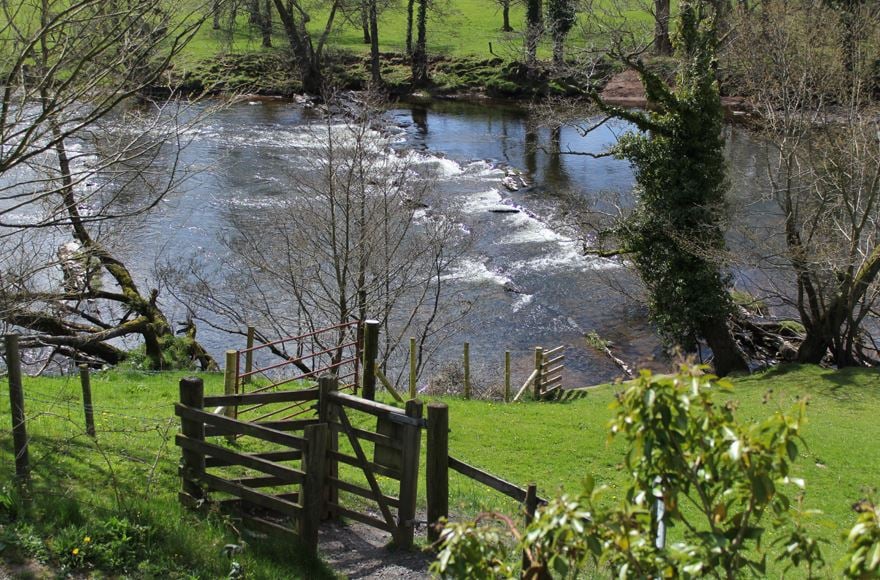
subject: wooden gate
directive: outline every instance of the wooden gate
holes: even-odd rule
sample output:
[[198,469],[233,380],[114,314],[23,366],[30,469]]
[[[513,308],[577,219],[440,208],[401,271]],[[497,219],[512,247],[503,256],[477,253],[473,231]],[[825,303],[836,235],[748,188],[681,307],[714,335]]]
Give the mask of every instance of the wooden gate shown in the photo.
[[[183,379],[180,383],[180,402],[174,408],[181,421],[182,433],[175,439],[182,452],[180,500],[193,508],[212,503],[239,516],[244,525],[260,530],[295,535],[306,548],[316,550],[320,520],[343,516],[391,533],[398,547],[411,547],[413,538],[423,406],[419,401],[408,401],[404,410],[339,392],[336,378],[321,377],[318,388],[300,390],[205,396],[202,379]],[[274,421],[242,421],[231,416],[204,411],[206,407],[238,408],[243,405],[308,404],[310,415]],[[235,450],[208,440],[219,435],[238,441]]]

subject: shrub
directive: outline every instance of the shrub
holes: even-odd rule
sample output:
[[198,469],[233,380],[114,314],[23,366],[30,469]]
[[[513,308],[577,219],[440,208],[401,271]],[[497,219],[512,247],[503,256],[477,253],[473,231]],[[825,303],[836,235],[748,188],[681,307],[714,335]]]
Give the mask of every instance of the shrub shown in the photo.
[[[602,500],[604,490],[587,477],[582,494],[557,498],[539,510],[535,519],[522,534],[505,518],[484,516],[477,523],[449,527],[443,531],[441,552],[432,570],[451,577],[467,567],[476,576],[492,577],[507,554],[507,547],[496,539],[501,528],[528,554],[529,568],[526,577],[547,578],[554,572],[563,577],[575,577],[590,565],[609,570],[617,577],[737,577],[746,571],[765,576],[767,555],[760,543],[768,524],[780,531],[780,539],[770,546],[780,552],[776,559],[789,568],[804,565],[808,575],[823,562],[818,543],[805,532],[799,520],[809,514],[793,505],[785,490],[795,488],[800,498],[803,481],[791,478],[788,471],[798,454],[806,402],[801,400],[789,414],[777,412],[762,422],[742,424],[734,419],[735,404],[719,401],[719,395],[730,392],[732,384],[705,373],[702,367],[684,366],[676,376],[656,376],[646,371],[617,396],[615,417],[610,424],[610,438],[623,437],[629,445],[624,464],[631,475],[624,497],[613,506]],[[676,541],[669,545],[657,540],[661,520],[666,528],[677,528]]]

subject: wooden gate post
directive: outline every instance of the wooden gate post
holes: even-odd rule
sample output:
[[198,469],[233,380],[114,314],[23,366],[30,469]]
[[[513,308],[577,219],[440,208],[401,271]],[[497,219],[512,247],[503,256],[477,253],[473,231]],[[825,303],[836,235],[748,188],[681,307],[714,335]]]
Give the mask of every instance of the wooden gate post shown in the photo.
[[362,396],[369,400],[375,400],[376,380],[376,359],[378,355],[378,347],[379,321],[375,320],[365,320],[364,327],[362,378],[361,384],[362,388]]
[[535,358],[534,367],[537,372],[533,385],[534,389],[534,400],[540,400],[542,393],[542,391],[543,357],[543,347],[535,347]]
[[[183,449],[181,470],[182,482],[182,490],[179,496],[180,502],[193,508],[197,500],[204,499],[204,493],[197,480],[205,471],[205,454],[195,451]],[[179,389],[180,401],[182,405],[201,411],[204,406],[204,386],[201,378],[190,377],[181,379],[179,383]],[[181,431],[184,436],[197,441],[204,441],[205,435],[205,426],[203,422],[181,417]]]
[[[336,452],[339,447],[339,432],[333,428],[333,424],[339,424],[338,408],[329,401],[331,392],[339,391],[338,379],[332,375],[326,375],[319,378],[319,394],[318,413],[320,423],[328,423],[328,450]],[[338,505],[338,488],[328,483],[324,496],[329,503]],[[338,459],[328,457],[326,461],[327,465],[326,473],[329,477],[338,478]],[[334,519],[336,514],[328,509],[322,514],[321,519]]]
[[464,383],[463,387],[464,391],[464,398],[468,401],[471,397],[470,363],[470,347],[469,342],[464,342],[463,349],[463,361]]
[[[533,521],[536,510],[539,503],[536,484],[532,483],[527,486],[527,490],[525,502],[525,509],[524,528],[527,528],[529,524]],[[527,570],[530,565],[530,561],[526,552],[524,550],[522,558],[522,567],[523,571]]]
[[510,351],[505,351],[504,368],[504,403],[510,402],[511,392],[511,358]]
[[26,430],[26,418],[24,408],[24,403],[18,335],[10,334],[5,336],[5,342],[12,423],[16,478],[19,485],[26,485],[30,474],[28,444],[28,438]]
[[[232,395],[236,394],[238,374],[238,353],[234,350],[227,350],[225,354],[224,395]],[[237,406],[229,404],[224,408],[224,416],[231,418],[237,418]]]
[[255,338],[255,327],[250,325],[247,327],[246,342],[245,367],[244,372],[245,375],[242,380],[242,384],[247,384],[251,383],[251,373],[253,369],[253,350]]
[[305,428],[305,436],[307,443],[303,452],[302,466],[305,473],[300,496],[300,505],[302,509],[302,514],[299,521],[299,534],[302,545],[312,554],[317,553],[319,527],[322,515],[325,510],[324,493],[327,447],[328,424],[323,423],[310,425]]
[[433,543],[439,539],[441,529],[439,523],[440,518],[448,518],[448,417],[448,405],[441,403],[428,403],[428,419],[426,449],[426,492],[427,500],[428,540]]
[[89,368],[87,364],[79,364],[82,391],[83,395],[83,403],[87,435],[96,439],[96,431],[94,421],[93,407],[91,391]]
[[395,540],[399,548],[410,549],[413,543],[418,481],[418,473],[420,453],[421,431],[421,421],[423,414],[423,403],[415,399],[407,401],[405,408],[406,416],[412,421],[403,426],[402,432],[403,436],[402,461],[398,515],[398,527]]

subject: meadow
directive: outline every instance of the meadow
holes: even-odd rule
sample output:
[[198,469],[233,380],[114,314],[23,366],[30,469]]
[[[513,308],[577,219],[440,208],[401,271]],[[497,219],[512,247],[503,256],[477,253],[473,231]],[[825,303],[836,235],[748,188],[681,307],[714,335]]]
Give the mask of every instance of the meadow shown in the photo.
[[[179,451],[172,440],[180,425],[172,410],[182,373],[147,373],[120,370],[98,373],[91,378],[98,438],[85,435],[79,377],[31,378],[24,383],[33,474],[32,495],[29,506],[15,493],[11,435],[4,429],[0,445],[4,468],[0,476],[0,541],[5,561],[41,560],[59,569],[93,568],[149,576],[160,570],[172,577],[225,577],[235,560],[253,578],[331,575],[322,564],[280,542],[261,542],[227,559],[223,547],[241,543],[231,520],[220,514],[199,515],[180,507],[177,500]],[[835,371],[809,366],[777,369],[737,380],[732,397],[738,404],[737,418],[752,422],[789,407],[799,398],[809,398],[808,424],[795,475],[807,481],[804,507],[821,510],[811,529],[829,542],[824,548],[826,560],[832,564],[842,555],[841,535],[855,520],[851,506],[880,481],[880,427],[875,420],[880,396],[880,375],[876,370],[858,369]],[[608,407],[620,386],[607,384],[590,390],[587,397],[567,403],[514,403],[443,399],[450,407],[450,454],[518,485],[535,482],[544,498],[563,491],[576,492],[587,473],[611,489],[611,500],[624,481],[622,444],[608,441],[606,425],[612,414]],[[453,472],[450,476],[450,510],[452,519],[470,518],[485,510],[498,510],[515,516],[521,507],[493,491]],[[223,388],[221,375],[205,374],[206,393],[220,394]],[[0,397],[0,413],[9,418],[8,396]],[[420,484],[420,505],[424,506],[424,482]]]

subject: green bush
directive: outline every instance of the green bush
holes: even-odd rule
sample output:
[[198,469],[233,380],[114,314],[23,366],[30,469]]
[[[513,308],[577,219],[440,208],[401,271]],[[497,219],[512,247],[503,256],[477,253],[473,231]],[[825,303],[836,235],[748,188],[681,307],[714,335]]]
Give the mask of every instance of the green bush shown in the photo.
[[[798,455],[806,403],[800,400],[789,414],[778,412],[760,422],[741,424],[734,419],[735,404],[719,400],[733,389],[731,383],[703,373],[703,367],[685,366],[674,376],[656,376],[646,371],[617,396],[616,413],[610,424],[610,438],[623,438],[628,446],[625,462],[630,478],[620,501],[604,501],[605,487],[597,487],[589,477],[580,495],[558,497],[539,510],[535,519],[521,534],[506,517],[484,517],[478,522],[447,527],[442,534],[442,549],[432,569],[442,576],[498,577],[514,575],[519,566],[507,564],[510,542],[499,541],[499,537],[515,538],[517,547],[527,553],[530,566],[526,577],[545,578],[553,575],[574,578],[590,567],[609,571],[616,577],[693,578],[707,576],[735,578],[747,571],[764,576],[768,554],[772,549],[786,568],[803,567],[809,577],[823,562],[818,542],[806,533],[801,520],[810,515],[786,494],[792,488],[800,498],[804,482],[790,477],[789,470]],[[760,543],[768,527],[775,529],[778,539],[767,549]],[[657,542],[660,518],[675,542]]]

